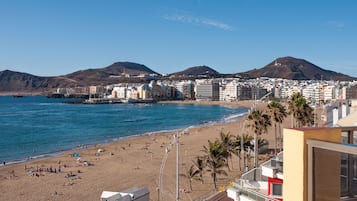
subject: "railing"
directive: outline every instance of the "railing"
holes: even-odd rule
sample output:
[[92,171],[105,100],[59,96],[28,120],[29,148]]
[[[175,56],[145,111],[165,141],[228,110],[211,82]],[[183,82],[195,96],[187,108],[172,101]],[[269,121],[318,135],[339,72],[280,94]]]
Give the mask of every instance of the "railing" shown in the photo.
[[279,172],[283,172],[283,152],[280,152],[278,155],[272,158],[260,166],[262,166],[269,167],[278,169]]
[[263,174],[262,176],[262,170],[261,165],[260,167],[252,169],[245,173],[241,176],[240,180],[251,181],[267,181],[267,176],[266,178]]
[[262,175],[262,166],[273,166],[277,165],[276,162],[281,162],[283,159],[283,152],[282,152],[278,154],[278,155],[271,159],[263,163],[258,167],[250,170],[242,175],[240,179],[236,182],[233,183],[233,188],[237,189],[242,197],[243,196],[244,196],[253,200],[260,201],[277,201],[280,199],[270,197],[265,193],[261,192],[258,187],[254,186],[251,182],[267,182],[268,178],[266,176]]
[[235,183],[234,182],[233,187],[239,190],[239,192],[240,196],[244,196],[253,200],[258,201],[280,201],[280,200],[276,198],[272,198],[265,194],[256,190],[255,190],[248,188],[243,187],[241,184]]

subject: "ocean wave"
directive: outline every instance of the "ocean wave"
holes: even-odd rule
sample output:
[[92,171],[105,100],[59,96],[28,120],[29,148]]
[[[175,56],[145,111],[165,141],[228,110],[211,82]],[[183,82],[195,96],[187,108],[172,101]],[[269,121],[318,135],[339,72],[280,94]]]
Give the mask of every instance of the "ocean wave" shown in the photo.
[[138,118],[128,119],[123,119],[122,122],[135,122],[148,120],[148,118],[144,118],[136,117]]
[[248,114],[248,112],[244,112],[242,113],[230,115],[226,117],[223,118],[223,122],[230,122],[239,120],[244,116]]

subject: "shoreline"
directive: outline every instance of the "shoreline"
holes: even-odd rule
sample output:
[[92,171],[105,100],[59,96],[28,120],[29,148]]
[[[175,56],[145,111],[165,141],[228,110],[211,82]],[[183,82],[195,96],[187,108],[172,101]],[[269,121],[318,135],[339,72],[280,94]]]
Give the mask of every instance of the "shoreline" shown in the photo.
[[[96,144],[86,149],[75,150],[69,150],[64,153],[54,157],[43,158],[29,161],[19,164],[0,166],[0,192],[5,200],[92,200],[99,199],[102,191],[122,191],[134,187],[147,187],[150,191],[150,200],[157,201],[157,194],[159,171],[166,148],[172,140],[172,136],[178,132],[182,132],[185,128],[172,131],[158,132],[132,136],[103,144]],[[203,146],[207,146],[207,141],[219,138],[220,131],[228,132],[234,135],[241,133],[244,115],[234,122],[216,122],[212,124],[201,125],[196,127],[188,126],[189,134],[180,138],[180,173],[184,174],[197,156],[202,155]],[[165,169],[163,173],[164,195],[164,200],[172,200],[175,184],[175,151],[168,155]],[[193,181],[193,191],[181,195],[182,200],[200,200],[213,192],[213,185],[212,180],[208,173],[204,174],[204,185],[197,181]],[[239,177],[238,159],[234,158],[234,167],[227,177],[219,175],[218,186],[228,185],[231,180]],[[44,169],[52,167],[57,168],[61,164],[61,173],[39,172],[38,176],[29,170]],[[180,189],[189,189],[187,179],[181,178]],[[80,156],[80,162],[71,154],[76,151]],[[66,179],[66,175],[73,173],[77,176]],[[83,161],[88,161],[91,165],[86,167]],[[98,154],[99,149],[105,150]],[[58,196],[54,197],[55,191]]]
[[[225,123],[241,121],[240,120],[247,114],[247,110],[246,112],[232,114],[228,116],[225,116],[220,119],[213,121],[206,122],[201,124],[193,125],[188,125],[184,127],[180,128],[170,129],[165,130],[151,131],[142,133],[138,133],[130,135],[111,138],[112,139],[99,140],[91,143],[81,144],[71,147],[63,147],[62,149],[49,151],[49,152],[40,153],[37,155],[33,155],[29,154],[25,157],[11,160],[6,159],[6,164],[10,165],[15,164],[20,164],[24,163],[58,156],[65,153],[74,151],[79,150],[77,146],[84,146],[91,147],[95,146],[104,145],[128,139],[134,137],[138,137],[142,136],[153,135],[163,133],[167,133],[179,131],[188,128],[197,128],[214,125]],[[238,102],[230,103],[224,102],[202,101],[197,102],[195,101],[164,101],[158,102],[153,104],[184,104],[207,105],[216,105],[224,107],[226,106],[231,107],[231,106],[249,109],[246,105],[249,101],[246,103],[242,104]],[[0,163],[0,169],[3,165],[3,159]]]
[[[137,134],[130,135],[117,138],[108,139],[104,141],[100,141],[87,144],[81,144],[75,147],[71,147],[64,149],[60,150],[56,150],[44,153],[37,155],[30,156],[25,158],[6,161],[6,166],[15,165],[20,165],[29,162],[50,158],[57,157],[61,155],[69,153],[69,152],[85,150],[93,147],[100,146],[105,146],[114,143],[131,139],[132,138],[149,136],[156,135],[162,135],[166,133],[168,134],[170,133],[182,131],[186,129],[199,128],[210,126],[213,126],[218,124],[222,124],[240,121],[248,112],[244,112],[242,113],[234,114],[219,120],[196,125],[190,125],[184,128],[180,128],[169,130],[162,130]],[[1,160],[0,168],[4,166]],[[226,121],[227,118],[232,120]],[[171,103],[174,104],[176,103]]]
[[[39,191],[43,193],[44,198],[40,198],[36,196],[26,200],[51,200],[51,194],[56,191],[69,196],[64,196],[60,200],[81,200],[86,199],[93,200],[93,196],[99,199],[101,191],[105,190],[116,191],[124,190],[136,186],[147,186],[150,190],[150,200],[156,200],[155,193],[157,186],[156,181],[158,177],[158,171],[165,149],[172,140],[173,133],[182,132],[183,128],[177,131],[156,133],[148,135],[135,136],[115,142],[104,144],[99,144],[87,149],[73,150],[79,154],[83,161],[89,161],[93,166],[84,167],[81,163],[76,162],[76,158],[72,156],[71,151],[66,152],[57,156],[27,161],[25,163],[8,165],[0,168],[0,193],[11,200],[23,200],[16,192],[14,188],[22,185],[29,193],[23,192],[22,194],[27,196],[31,193]],[[190,134],[182,138],[181,145],[182,164],[189,163],[193,158],[189,150],[197,145],[197,140],[188,140],[193,137],[199,139],[200,143],[205,144],[210,140],[217,138],[221,129],[225,131],[227,126],[233,127],[241,121],[236,122],[222,123],[193,128],[189,128]],[[34,176],[28,175],[28,171],[24,173],[24,167],[30,169],[56,167],[59,161],[68,168],[63,168],[62,173],[41,173],[40,176]],[[170,189],[175,184],[171,180],[172,176],[169,170],[174,170],[174,152],[169,157],[166,164],[165,175],[164,185],[166,189]],[[78,188],[75,192],[66,186],[67,179],[64,179],[65,174],[71,172],[76,172],[80,169],[80,180],[69,185]],[[49,179],[54,185],[46,187],[47,191],[43,192],[38,188]],[[208,176],[204,195],[213,189]],[[121,182],[113,185],[111,179],[116,174],[123,175],[118,178]],[[89,197],[83,195],[87,188],[95,188]],[[98,156],[94,155],[97,149],[102,149],[105,151]],[[201,136],[197,136],[210,131],[216,135]],[[99,181],[105,186],[98,188],[95,183]],[[195,151],[198,156],[202,147],[198,146]],[[95,175],[101,172],[104,178],[96,178]],[[186,180],[182,179],[182,185],[187,190]],[[81,180],[89,179],[87,184],[82,183]],[[108,186],[104,185],[105,181],[110,181]],[[14,172],[14,176],[8,175],[10,172]],[[119,179],[128,177],[125,181]],[[182,174],[186,167],[182,167]],[[113,163],[112,158],[118,162]],[[77,191],[82,192],[77,196]],[[144,164],[139,161],[146,161]],[[140,171],[144,171],[144,173],[139,173]],[[202,196],[200,191],[197,192]],[[193,193],[191,196],[196,197]],[[138,173],[142,176],[138,177]]]

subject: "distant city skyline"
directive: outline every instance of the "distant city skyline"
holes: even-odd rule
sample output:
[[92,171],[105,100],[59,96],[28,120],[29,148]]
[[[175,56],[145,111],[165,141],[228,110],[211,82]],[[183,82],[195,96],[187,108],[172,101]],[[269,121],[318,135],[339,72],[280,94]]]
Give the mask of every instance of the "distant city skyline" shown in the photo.
[[59,1],[23,0],[1,0],[0,5],[0,71],[7,69],[42,76],[54,76],[67,74],[80,70],[105,67],[115,62],[124,61],[140,63],[159,73],[173,73],[193,66],[206,65],[222,73],[236,73],[262,67],[279,57],[289,56],[304,59],[322,68],[357,77],[357,39],[357,12],[357,1],[350,0],[340,1],[286,1],[228,0],[224,1],[204,0],[159,0],[155,1],[141,0],[76,1],[64,0]]

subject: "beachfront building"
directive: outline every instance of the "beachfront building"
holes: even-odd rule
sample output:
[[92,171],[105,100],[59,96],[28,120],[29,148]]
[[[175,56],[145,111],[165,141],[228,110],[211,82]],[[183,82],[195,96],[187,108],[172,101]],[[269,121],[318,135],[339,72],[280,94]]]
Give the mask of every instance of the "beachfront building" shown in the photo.
[[163,99],[166,100],[172,100],[176,99],[176,88],[174,86],[161,84],[161,85],[163,92]]
[[238,100],[253,100],[257,99],[258,100],[268,94],[267,89],[259,87],[253,86],[247,86],[243,85],[245,86],[238,86],[237,90],[237,94]]
[[160,83],[159,85],[155,80],[152,80],[149,85],[149,92],[151,92],[151,98],[153,98],[155,100],[160,100],[164,99],[164,92],[163,87]]
[[190,100],[194,99],[194,83],[191,81],[180,81],[182,82],[175,83],[174,86],[176,89],[176,94],[175,98],[181,100]]
[[201,101],[201,100],[210,101],[218,101],[219,99],[219,81],[217,80],[196,80],[196,84],[195,89],[196,100]]
[[144,84],[140,85],[137,89],[138,99],[142,99],[144,100],[152,98],[151,94],[151,90],[148,84]]
[[235,80],[231,81],[228,81],[228,83],[221,84],[220,89],[220,101],[234,101],[238,100],[238,93],[239,83]]
[[105,87],[101,86],[91,86],[90,85],[89,90],[90,97],[97,98],[103,97],[105,93],[106,92]]
[[72,88],[57,88],[56,93],[59,94],[64,94],[62,95],[67,94],[73,94],[73,92]]
[[128,88],[126,87],[120,86],[122,87],[114,87],[112,91],[112,98],[126,99],[128,96]]

